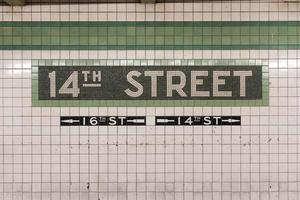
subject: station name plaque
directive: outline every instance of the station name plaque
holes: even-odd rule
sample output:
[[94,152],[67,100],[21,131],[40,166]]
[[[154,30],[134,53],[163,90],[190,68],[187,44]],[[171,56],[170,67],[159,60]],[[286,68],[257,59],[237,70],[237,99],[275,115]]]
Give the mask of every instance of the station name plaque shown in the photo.
[[[227,64],[218,64],[214,65],[210,64],[177,65],[163,64],[157,65],[155,62],[150,65],[118,65],[112,64],[100,65],[76,64],[76,63],[61,65],[52,63],[51,65],[37,65],[33,82],[36,88],[33,92],[33,105],[45,105],[52,106],[51,102],[60,106],[84,106],[88,103],[88,106],[171,106],[229,106],[246,105],[255,102],[256,106],[265,104],[268,95],[264,86],[267,73],[263,68],[263,65],[253,64],[243,65],[243,63]],[[69,105],[65,104],[69,101]]]

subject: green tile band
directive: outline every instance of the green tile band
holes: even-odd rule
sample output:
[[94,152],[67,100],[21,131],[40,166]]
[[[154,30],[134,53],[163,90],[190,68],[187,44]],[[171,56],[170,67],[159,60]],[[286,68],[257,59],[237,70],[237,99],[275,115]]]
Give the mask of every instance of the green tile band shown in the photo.
[[237,50],[286,49],[300,49],[300,37],[298,37],[300,30],[300,21],[226,21],[184,22],[180,21],[172,22],[135,22],[0,22],[0,50]]
[[[223,59],[207,60],[194,59],[188,60],[159,60],[161,59],[153,60],[91,60],[32,60],[32,106],[41,107],[193,107],[197,106],[208,107],[213,107],[258,106],[268,106],[269,102],[269,89],[268,60],[227,60]],[[39,100],[38,95],[39,88],[38,87],[38,67],[47,66],[117,66],[127,66],[125,65],[136,66],[179,66],[222,66],[262,66],[262,99],[256,100]]]

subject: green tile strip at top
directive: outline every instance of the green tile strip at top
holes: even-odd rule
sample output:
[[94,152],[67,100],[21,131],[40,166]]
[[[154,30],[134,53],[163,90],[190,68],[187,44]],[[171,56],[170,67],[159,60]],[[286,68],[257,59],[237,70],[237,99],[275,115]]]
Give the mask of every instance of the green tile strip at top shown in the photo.
[[181,21],[175,22],[152,22],[154,21],[144,22],[137,21],[135,22],[0,22],[0,50],[247,50],[292,49],[300,49],[300,21],[229,21],[219,22],[221,21],[185,22]]

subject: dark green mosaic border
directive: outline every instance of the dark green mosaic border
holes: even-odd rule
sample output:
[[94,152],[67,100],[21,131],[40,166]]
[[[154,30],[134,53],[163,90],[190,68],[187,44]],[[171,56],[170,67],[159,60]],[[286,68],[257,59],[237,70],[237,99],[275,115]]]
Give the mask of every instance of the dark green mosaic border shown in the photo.
[[[269,83],[268,64],[268,60],[221,60],[217,59],[213,60],[200,60],[196,59],[190,60],[159,60],[161,59],[153,60],[88,60],[32,60],[32,106],[37,107],[198,107],[231,107],[240,106],[238,107],[247,106],[269,106]],[[146,65],[153,66],[153,65],[160,66],[172,66],[176,65],[193,66],[236,66],[262,66],[263,77],[263,92],[261,100],[170,100],[97,100],[38,100],[38,66],[53,66],[106,66],[108,65],[117,67],[121,65],[142,66]]]
[[147,22],[115,22],[0,22],[0,50],[249,50],[254,49],[258,50],[281,49],[300,49],[300,21],[224,21],[184,22],[180,21],[172,22],[155,22],[151,21]]

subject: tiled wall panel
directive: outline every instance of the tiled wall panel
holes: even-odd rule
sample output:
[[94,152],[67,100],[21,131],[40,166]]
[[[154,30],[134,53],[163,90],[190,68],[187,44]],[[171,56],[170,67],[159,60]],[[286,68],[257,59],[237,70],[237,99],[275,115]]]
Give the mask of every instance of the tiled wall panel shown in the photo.
[[[0,199],[7,200],[77,200],[153,199],[217,200],[221,199],[266,200],[297,200],[299,195],[299,141],[300,119],[299,96],[300,92],[299,3],[287,3],[271,1],[238,1],[148,5],[140,4],[115,4],[67,5],[11,7],[4,6],[0,8]],[[133,107],[32,107],[32,66],[35,60],[49,60],[79,59],[126,59],[230,59],[267,60],[269,76],[269,105],[257,107]],[[136,127],[60,127],[59,117],[71,115],[143,115],[150,117],[157,115],[242,115],[242,126],[196,127],[171,126],[167,127],[150,126]]]

